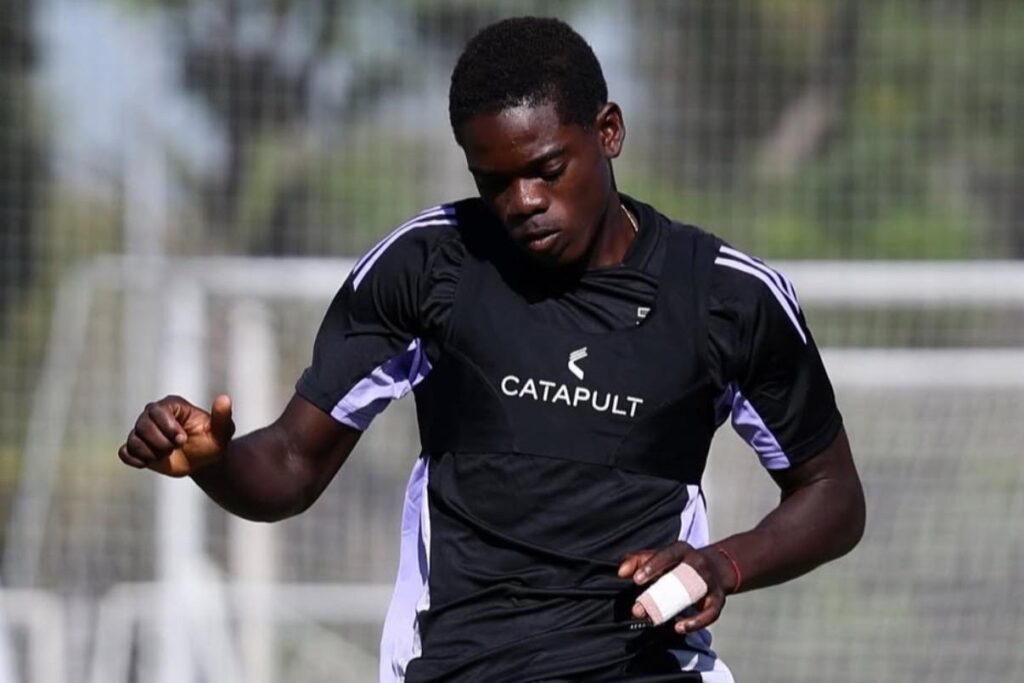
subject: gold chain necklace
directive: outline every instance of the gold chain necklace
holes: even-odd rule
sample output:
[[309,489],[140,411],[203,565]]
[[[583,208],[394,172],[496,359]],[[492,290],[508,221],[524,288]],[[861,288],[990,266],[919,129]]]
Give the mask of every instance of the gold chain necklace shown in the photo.
[[624,204],[620,204],[620,205],[632,227],[634,234],[638,234],[638,223],[634,217]]

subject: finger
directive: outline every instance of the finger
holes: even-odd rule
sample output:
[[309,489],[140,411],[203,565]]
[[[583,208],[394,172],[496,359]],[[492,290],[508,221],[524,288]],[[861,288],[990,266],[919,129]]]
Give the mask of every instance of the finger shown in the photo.
[[156,457],[160,458],[165,457],[175,449],[176,445],[161,431],[157,425],[144,414],[139,420],[135,427],[134,432],[149,448]]
[[147,463],[157,459],[157,457],[145,442],[133,430],[127,438],[126,443],[127,451],[129,455],[145,463]]
[[690,548],[686,543],[675,543],[658,551],[644,562],[634,574],[634,581],[641,585],[657,578],[683,561],[686,553]]
[[621,578],[627,578],[631,576],[636,572],[640,565],[652,556],[655,551],[651,550],[642,550],[629,553],[623,560],[618,569],[618,576]]
[[709,593],[699,604],[699,610],[697,614],[680,619],[674,626],[677,633],[687,633],[697,631],[708,627],[718,619],[724,606],[724,594],[719,591]]
[[686,562],[681,562],[654,582],[636,598],[636,603],[642,607],[644,612],[656,626],[673,619],[687,608],[702,601],[708,590],[708,585],[700,575]]
[[174,413],[158,403],[151,403],[147,405],[145,413],[167,439],[179,446],[184,444],[187,440],[187,434],[182,426],[175,418]]
[[648,616],[646,611],[642,605],[638,602],[634,602],[631,611],[632,616],[637,619],[642,619]]
[[122,445],[118,451],[118,455],[121,461],[127,465],[138,469],[145,468],[145,463],[131,456],[128,452],[126,445]]
[[232,417],[232,402],[229,396],[222,394],[216,397],[211,408],[211,418],[210,428],[212,436],[219,446],[225,446],[230,440],[235,430],[235,426]]

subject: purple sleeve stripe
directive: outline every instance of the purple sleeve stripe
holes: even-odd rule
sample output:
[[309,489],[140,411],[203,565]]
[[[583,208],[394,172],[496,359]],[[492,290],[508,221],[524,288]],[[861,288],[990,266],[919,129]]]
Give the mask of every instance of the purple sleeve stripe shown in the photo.
[[777,439],[753,406],[743,395],[740,390],[736,387],[733,401],[732,420],[733,428],[745,442],[753,448],[765,468],[771,470],[784,469],[790,467],[790,459],[783,450]]
[[419,339],[414,339],[404,352],[390,359],[373,370],[355,385],[340,399],[331,412],[332,417],[338,421],[361,431],[365,430],[376,416],[392,401],[404,397],[429,374],[431,367],[429,360],[423,350]]
[[767,286],[790,320],[804,344],[807,344],[807,337],[797,317],[797,312],[788,298],[772,279],[762,271],[747,264],[722,257],[715,258],[715,264],[727,267],[753,276],[761,281]]

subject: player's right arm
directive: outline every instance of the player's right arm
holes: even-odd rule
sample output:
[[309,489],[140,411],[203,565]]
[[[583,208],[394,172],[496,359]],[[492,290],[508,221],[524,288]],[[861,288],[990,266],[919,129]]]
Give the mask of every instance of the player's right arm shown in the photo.
[[152,469],[170,476],[189,476],[223,508],[250,520],[273,521],[299,513],[313,503],[340,468],[371,421],[391,401],[411,391],[431,370],[428,348],[436,330],[443,324],[452,292],[453,252],[439,247],[453,244],[454,208],[447,205],[427,210],[393,231],[359,261],[331,303],[315,340],[312,362],[297,383],[296,391],[279,418],[268,426],[236,439],[229,397],[219,396],[208,411],[174,395],[146,405],[120,451],[121,460],[132,467]]
[[302,512],[317,498],[345,461],[361,435],[360,431],[336,421],[301,396],[293,396],[281,416],[270,425],[235,439],[230,399],[224,395],[217,397],[209,413],[178,396],[169,396],[146,406],[119,452],[122,461],[133,467],[150,469],[172,476],[190,476],[215,502],[234,514],[256,521],[275,521]]

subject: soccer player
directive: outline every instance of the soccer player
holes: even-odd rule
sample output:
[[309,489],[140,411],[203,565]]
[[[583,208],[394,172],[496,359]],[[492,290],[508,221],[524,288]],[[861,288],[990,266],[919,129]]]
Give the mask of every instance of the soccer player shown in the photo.
[[[381,639],[381,681],[733,681],[711,647],[707,627],[720,616],[727,595],[787,581],[851,550],[862,535],[864,500],[833,393],[791,284],[783,275],[708,233],[662,216],[655,208],[618,192],[611,169],[626,136],[622,111],[609,98],[600,66],[586,42],[563,22],[519,17],[488,26],[471,40],[455,66],[450,89],[450,119],[480,197],[432,207],[395,229],[359,261],[330,306],[295,394],[274,424],[234,439],[230,399],[220,395],[209,413],[173,395],[146,406],[119,453],[125,464],[191,478],[226,510],[250,519],[276,521],[310,507],[336,473],[372,419],[392,400],[414,391],[423,451],[413,469],[405,501],[398,580]],[[781,501],[754,529],[711,542],[700,484],[713,434],[729,415],[781,490]],[[663,626],[650,626],[635,599],[653,580],[682,563],[690,565],[708,586],[707,596]]]

